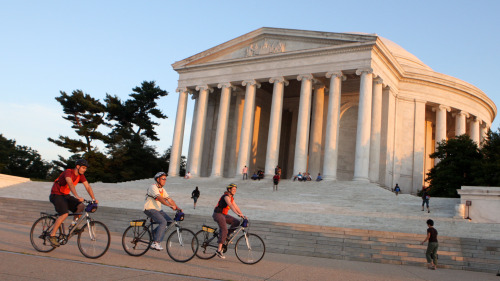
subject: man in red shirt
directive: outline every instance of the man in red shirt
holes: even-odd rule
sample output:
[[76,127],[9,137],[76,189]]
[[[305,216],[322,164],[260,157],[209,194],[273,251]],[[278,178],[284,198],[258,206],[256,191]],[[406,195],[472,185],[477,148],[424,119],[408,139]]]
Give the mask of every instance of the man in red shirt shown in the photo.
[[[87,169],[88,165],[87,161],[83,159],[80,159],[75,162],[75,169],[67,169],[55,180],[51,190],[51,193],[49,198],[59,216],[55,222],[49,240],[52,246],[58,247],[60,245],[55,236],[58,229],[61,224],[68,216],[69,210],[75,213],[82,213],[85,207],[83,203],[84,198],[79,196],[75,187],[79,182],[83,183],[88,193],[95,202],[98,203],[94,196],[93,191],[85,177],[84,174]],[[80,216],[74,216],[75,222]],[[69,194],[73,192],[74,197]]]

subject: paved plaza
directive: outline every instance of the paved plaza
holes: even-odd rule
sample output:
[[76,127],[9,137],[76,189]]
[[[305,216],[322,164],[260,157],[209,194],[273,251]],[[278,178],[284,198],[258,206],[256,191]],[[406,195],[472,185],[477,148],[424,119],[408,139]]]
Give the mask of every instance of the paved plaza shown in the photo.
[[[397,196],[390,191],[373,184],[352,182],[294,182],[290,180],[282,180],[279,185],[279,192],[273,192],[271,179],[266,179],[259,181],[232,179],[210,179],[206,178],[188,179],[169,177],[166,186],[168,194],[184,209],[185,213],[209,217],[227,184],[234,182],[239,186],[235,199],[241,210],[251,219],[265,221],[293,223],[410,233],[425,234],[426,228],[425,221],[429,218],[433,219],[440,235],[447,236],[469,238],[498,239],[500,224],[488,224],[474,223],[474,218],[470,221],[455,217],[455,206],[460,199],[444,198],[430,198],[431,213],[421,211],[421,198],[406,193]],[[127,208],[140,210],[143,206],[146,188],[153,183],[152,179],[113,184],[105,183],[91,183],[98,200],[102,206]],[[0,188],[0,197],[16,198],[47,201],[52,182],[27,182]],[[196,209],[193,209],[191,193],[195,186],[199,186],[201,193]],[[79,194],[89,198],[82,184],[76,186]]]

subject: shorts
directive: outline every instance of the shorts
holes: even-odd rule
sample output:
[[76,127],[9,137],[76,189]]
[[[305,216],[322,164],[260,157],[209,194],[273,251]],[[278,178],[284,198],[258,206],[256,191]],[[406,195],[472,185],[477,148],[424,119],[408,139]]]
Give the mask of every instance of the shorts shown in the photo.
[[194,203],[197,203],[198,197],[192,197],[194,201]]
[[78,211],[77,210],[78,205],[82,203],[79,200],[72,196],[68,194],[69,195],[63,195],[51,194],[49,197],[50,202],[54,205],[56,212],[60,215],[66,214],[70,211],[74,213],[74,212]]

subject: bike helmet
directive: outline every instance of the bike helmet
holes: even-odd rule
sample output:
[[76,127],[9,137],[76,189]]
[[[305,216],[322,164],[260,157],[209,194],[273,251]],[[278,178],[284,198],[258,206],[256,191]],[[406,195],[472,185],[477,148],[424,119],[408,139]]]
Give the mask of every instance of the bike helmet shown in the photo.
[[79,159],[75,161],[75,166],[83,166],[87,167],[89,166],[87,161],[84,159]]
[[164,172],[159,172],[154,176],[154,180],[157,181],[157,179],[161,177],[162,176],[166,176],[168,175]]
[[227,190],[232,189],[230,188],[236,187],[237,189],[237,185],[233,183],[232,183],[227,186]]

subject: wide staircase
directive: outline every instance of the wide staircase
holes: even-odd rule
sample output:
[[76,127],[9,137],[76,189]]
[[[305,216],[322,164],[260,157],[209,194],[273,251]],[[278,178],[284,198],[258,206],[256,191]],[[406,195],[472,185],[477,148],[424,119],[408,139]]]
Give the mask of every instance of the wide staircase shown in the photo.
[[[250,231],[260,235],[265,240],[267,252],[361,261],[405,265],[423,266],[426,262],[425,255],[426,246],[419,243],[426,237],[422,234],[413,234],[394,232],[356,229],[263,221],[252,220]],[[500,268],[500,240],[450,237],[439,236],[438,265],[443,268],[489,272],[496,273]],[[54,209],[50,202],[0,197],[0,221],[14,223],[30,225],[39,217],[41,211],[53,213]],[[129,224],[129,220],[146,218],[140,209],[130,209],[100,206],[97,212],[92,215],[94,219],[104,222],[112,232],[121,234]],[[182,225],[194,231],[201,229],[201,224],[215,225],[211,217],[187,214]]]
[[4,174],[0,174],[0,188],[22,183],[28,182],[31,180],[28,178],[26,178],[8,175]]

